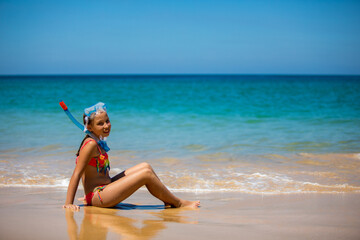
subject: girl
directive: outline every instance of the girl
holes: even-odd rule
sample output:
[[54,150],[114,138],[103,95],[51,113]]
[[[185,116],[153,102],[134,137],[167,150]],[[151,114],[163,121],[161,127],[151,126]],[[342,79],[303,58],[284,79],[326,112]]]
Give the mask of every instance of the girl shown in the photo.
[[[63,208],[69,208],[75,210],[79,210],[79,206],[73,204],[78,185],[81,177],[85,193],[85,199],[88,206],[107,207],[113,207],[127,198],[140,188],[145,185],[151,194],[160,200],[164,202],[165,207],[187,207],[196,208],[200,206],[200,201],[189,201],[178,198],[172,194],[160,180],[155,173],[151,166],[147,163],[142,163],[130,168],[111,178],[109,175],[109,163],[108,156],[104,149],[103,141],[97,142],[93,137],[102,139],[109,136],[111,129],[111,124],[104,105],[97,104],[87,109],[86,109],[83,117],[85,126],[92,134],[93,136],[86,135],[79,148],[77,155],[75,168],[69,183],[67,194],[66,202]],[[93,109],[91,112],[88,109]]]

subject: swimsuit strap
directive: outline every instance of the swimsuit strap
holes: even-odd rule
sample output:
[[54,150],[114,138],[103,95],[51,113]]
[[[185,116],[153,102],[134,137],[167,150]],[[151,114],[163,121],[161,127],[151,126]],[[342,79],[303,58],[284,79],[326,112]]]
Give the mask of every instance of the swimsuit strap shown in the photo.
[[94,140],[92,139],[90,139],[84,143],[81,148],[82,151],[83,147],[85,147],[86,144]]
[[[99,159],[100,160],[104,161],[103,162],[102,164],[104,168],[106,173],[107,170],[110,170],[110,166],[108,158],[107,153],[103,154],[102,153],[100,148],[98,144],[96,142],[98,150],[100,154],[98,157],[95,157],[90,160],[89,165],[95,166],[97,168],[97,172],[101,171],[100,170],[100,163]],[[93,141],[97,142],[92,138],[85,142],[81,148],[81,149],[87,144],[91,141]],[[96,163],[95,165],[91,164],[90,164],[93,159],[95,159]]]
[[[97,142],[95,140],[91,138],[92,139],[90,139],[84,143],[82,147],[81,148],[82,151],[83,147],[85,147],[85,145],[92,141],[93,141]],[[102,153],[100,148],[98,144],[96,142],[100,155],[102,155]]]
[[93,191],[93,193],[97,192],[98,194],[99,199],[101,203],[103,203],[103,199],[101,197],[100,192],[103,191],[106,186],[107,185],[103,185],[96,187]]

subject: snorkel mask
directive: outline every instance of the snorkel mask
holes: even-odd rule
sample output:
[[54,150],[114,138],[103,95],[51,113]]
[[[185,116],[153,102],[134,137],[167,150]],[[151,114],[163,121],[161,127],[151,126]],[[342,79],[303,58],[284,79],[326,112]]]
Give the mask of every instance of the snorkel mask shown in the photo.
[[96,140],[99,145],[100,146],[107,152],[111,149],[107,146],[106,139],[107,138],[103,138],[100,136],[101,139],[99,139],[92,133],[87,129],[87,126],[90,118],[92,114],[96,114],[100,112],[106,112],[106,106],[104,103],[100,102],[84,110],[85,117],[85,121],[86,125],[85,126],[83,125],[75,119],[68,109],[67,105],[62,101],[60,101],[60,105],[71,121],[79,128],[84,132],[90,136],[95,140]]
[[92,114],[96,114],[102,112],[106,112],[106,104],[100,102],[92,106],[85,109],[84,108],[85,120],[85,127],[86,129],[90,118]]

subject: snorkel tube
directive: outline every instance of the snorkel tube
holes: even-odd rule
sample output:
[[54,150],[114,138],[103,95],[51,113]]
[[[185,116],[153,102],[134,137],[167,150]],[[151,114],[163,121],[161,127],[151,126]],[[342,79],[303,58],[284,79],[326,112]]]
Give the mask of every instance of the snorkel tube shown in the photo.
[[80,130],[84,131],[85,129],[85,127],[79,122],[75,119],[68,109],[68,108],[64,102],[62,101],[59,103],[62,108],[72,122],[79,128],[80,128]]
[[98,139],[94,134],[89,131],[86,127],[76,120],[70,112],[67,106],[64,102],[65,101],[60,101],[59,103],[61,107],[69,118],[79,129],[87,134],[91,137],[107,152],[111,149],[107,146],[106,140]]

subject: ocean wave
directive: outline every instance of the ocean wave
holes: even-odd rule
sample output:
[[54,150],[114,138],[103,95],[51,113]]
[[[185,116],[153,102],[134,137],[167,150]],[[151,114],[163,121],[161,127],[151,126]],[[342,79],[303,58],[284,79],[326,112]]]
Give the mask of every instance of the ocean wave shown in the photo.
[[9,179],[9,178],[6,179],[0,178],[0,187],[12,187],[43,188],[67,188],[69,183],[70,178],[60,178],[54,179],[53,177],[49,176],[34,176],[36,177],[18,178],[13,178]]
[[312,193],[335,193],[356,192],[360,192],[360,186],[353,186],[346,183],[329,185],[312,182],[295,180],[285,175],[275,174],[269,174],[256,172],[254,173],[235,173],[230,177],[221,177],[217,174],[212,175],[215,177],[211,178],[207,176],[199,176],[199,174],[184,174],[181,176],[176,177],[177,174],[172,173],[161,176],[161,179],[165,179],[166,184],[172,191],[189,192],[237,192],[255,194],[269,194]]
[[[234,192],[254,194],[280,194],[303,193],[351,193],[360,192],[360,186],[353,186],[346,183],[329,185],[325,184],[321,184],[314,182],[307,182],[295,180],[287,176],[261,173],[257,172],[252,174],[238,173],[230,177],[222,179],[218,174],[213,174],[214,178],[209,178],[203,174],[195,173],[191,174],[177,173],[172,172],[170,173],[158,173],[160,179],[164,180],[165,185],[172,191],[177,192],[191,192],[198,193],[221,192]],[[14,187],[53,188],[62,188],[66,189],[69,183],[69,178],[55,178],[51,176],[42,175],[44,176],[38,176],[23,178],[16,178],[8,179],[0,178],[0,187]]]
[[[264,156],[256,160],[228,161],[223,160],[228,156],[221,153],[203,154],[193,159],[190,163],[183,159],[165,157],[151,160],[159,177],[170,190],[178,192],[233,192],[257,194],[311,193],[335,193],[360,192],[359,166],[360,168],[359,153],[351,154],[319,154],[301,153],[285,156],[274,154]],[[68,184],[74,162],[66,163],[62,160],[45,162],[39,159],[31,160],[6,158],[0,161],[0,187],[54,187],[67,189]],[[123,160],[114,158],[113,167],[110,172],[112,176],[122,171],[118,166],[125,167]],[[132,166],[135,162],[127,163]]]

